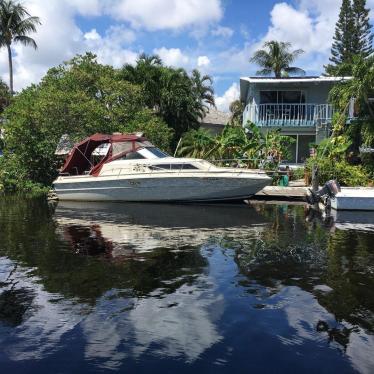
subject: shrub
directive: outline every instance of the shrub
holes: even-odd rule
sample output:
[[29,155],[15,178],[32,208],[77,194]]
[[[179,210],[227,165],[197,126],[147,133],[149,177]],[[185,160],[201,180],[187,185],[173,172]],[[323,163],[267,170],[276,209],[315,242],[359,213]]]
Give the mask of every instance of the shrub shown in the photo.
[[369,177],[365,169],[360,165],[351,165],[346,161],[337,161],[327,158],[308,158],[306,166],[308,172],[311,173],[313,165],[317,164],[319,173],[319,182],[321,185],[332,179],[336,179],[341,185],[346,186],[367,186],[369,183]]

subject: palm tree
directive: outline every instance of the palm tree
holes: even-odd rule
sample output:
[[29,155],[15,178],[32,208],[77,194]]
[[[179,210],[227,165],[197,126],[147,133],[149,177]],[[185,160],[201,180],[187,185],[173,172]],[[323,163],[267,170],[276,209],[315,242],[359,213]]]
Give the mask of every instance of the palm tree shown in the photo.
[[263,47],[264,49],[256,51],[250,61],[259,65],[262,69],[256,72],[257,74],[267,76],[274,73],[276,78],[281,78],[282,76],[293,75],[304,75],[305,71],[301,68],[290,66],[298,56],[305,52],[301,48],[290,52],[291,44],[287,42],[269,41],[264,43]]
[[6,46],[8,51],[9,72],[10,82],[9,88],[11,93],[13,94],[13,74],[12,53],[11,44],[19,42],[26,46],[33,46],[36,50],[37,46],[35,40],[26,35],[32,32],[36,32],[36,26],[41,23],[38,17],[31,16],[24,6],[11,0],[0,0],[0,47]]
[[201,76],[200,72],[196,69],[194,69],[191,75],[191,79],[193,87],[193,90],[196,96],[197,101],[202,104],[202,108],[204,112],[202,115],[203,117],[206,109],[207,110],[210,108],[207,106],[211,106],[215,107],[214,91],[212,87],[213,80],[211,76],[207,75]]

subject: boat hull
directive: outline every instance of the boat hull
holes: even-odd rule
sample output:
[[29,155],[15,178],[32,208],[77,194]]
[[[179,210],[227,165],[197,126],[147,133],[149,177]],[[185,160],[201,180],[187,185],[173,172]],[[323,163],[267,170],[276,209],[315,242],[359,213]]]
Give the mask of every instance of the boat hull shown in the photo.
[[86,176],[78,177],[61,177],[56,180],[54,184],[54,188],[58,196],[59,200],[82,201],[109,201],[160,202],[184,202],[242,200],[252,196],[264,187],[270,184],[271,180],[268,176],[246,173],[233,177],[229,177],[225,175],[217,176],[177,176],[149,177],[145,176],[128,178],[124,177],[115,178]]
[[335,197],[331,199],[331,207],[336,210],[355,210],[374,211],[374,188],[357,188],[347,187],[342,189]]

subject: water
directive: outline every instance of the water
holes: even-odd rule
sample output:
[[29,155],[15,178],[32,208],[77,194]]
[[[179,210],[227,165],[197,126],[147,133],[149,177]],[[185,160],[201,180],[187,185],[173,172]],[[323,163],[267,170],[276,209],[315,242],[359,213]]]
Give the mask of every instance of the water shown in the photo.
[[133,373],[246,373],[250,372],[277,373],[332,373],[374,373],[374,214],[341,215],[325,220],[307,212],[304,206],[273,205],[179,206],[135,204],[60,203],[57,207],[40,200],[1,197],[0,202],[0,366],[1,373],[83,373],[119,371]]

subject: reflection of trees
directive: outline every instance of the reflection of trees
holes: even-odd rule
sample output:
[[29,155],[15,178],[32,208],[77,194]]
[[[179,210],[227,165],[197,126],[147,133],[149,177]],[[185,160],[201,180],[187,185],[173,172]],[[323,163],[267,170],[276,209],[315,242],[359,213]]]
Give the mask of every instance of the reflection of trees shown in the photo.
[[[143,253],[140,261],[103,261],[95,256],[75,255],[76,249],[71,247],[71,243],[64,241],[56,231],[56,225],[52,219],[52,211],[44,200],[24,200],[17,198],[7,198],[7,201],[0,198],[0,255],[5,256],[29,268],[33,268],[33,275],[39,276],[46,290],[53,293],[59,293],[69,297],[77,297],[87,301],[93,301],[109,290],[114,288],[133,295],[144,295],[159,287],[163,288],[166,292],[171,292],[180,285],[193,280],[196,275],[201,273],[206,265],[206,261],[197,250],[191,248],[181,251],[173,251],[161,248],[157,248],[149,253]],[[94,236],[92,230],[80,227],[70,229],[70,234],[75,235],[75,244],[80,244],[80,254],[94,254],[103,257],[110,252],[110,244],[98,235]]]
[[[370,331],[374,331],[374,300],[371,293],[374,288],[374,253],[372,249],[373,234],[354,231],[339,231],[329,233],[322,221],[315,220],[309,223],[305,221],[305,213],[303,207],[291,209],[283,207],[271,208],[265,206],[259,208],[266,215],[273,215],[273,226],[260,234],[258,238],[237,245],[236,260],[242,273],[246,274],[249,279],[267,287],[279,288],[279,285],[295,285],[306,291],[314,294],[320,304],[336,317],[337,322],[344,321],[357,325]],[[337,330],[332,327],[326,328],[332,340],[343,343],[344,339],[349,339],[349,331]],[[326,291],[315,286],[323,284],[328,286]]]

